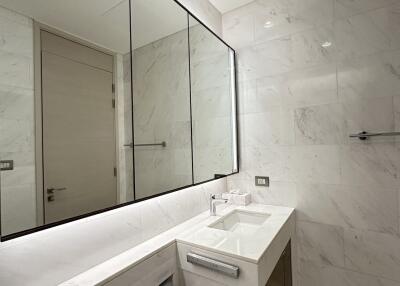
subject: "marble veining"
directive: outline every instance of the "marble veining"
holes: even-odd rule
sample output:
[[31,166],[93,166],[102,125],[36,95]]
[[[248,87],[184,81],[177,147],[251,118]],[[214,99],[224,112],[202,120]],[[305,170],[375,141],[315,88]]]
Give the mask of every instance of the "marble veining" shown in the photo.
[[16,168],[12,171],[1,172],[1,204],[2,234],[8,234],[34,227],[36,226],[36,208],[34,204],[36,200],[34,150],[35,146],[34,127],[33,52],[33,27],[32,20],[16,13],[0,7],[0,63],[0,119],[0,160],[14,160]]
[[[348,138],[349,134],[364,131],[400,131],[399,68],[399,0],[282,0],[258,0],[223,15],[223,37],[238,50],[239,97],[241,173],[228,179],[228,189],[240,188],[251,193],[256,202],[297,207],[297,269],[295,273],[298,286],[352,286],[359,285],[376,286],[399,285],[400,279],[393,269],[399,266],[397,253],[400,222],[399,211],[399,149],[397,137],[375,138],[367,142]],[[270,176],[270,188],[263,188],[254,186],[255,175]],[[357,232],[357,239],[348,233]]]

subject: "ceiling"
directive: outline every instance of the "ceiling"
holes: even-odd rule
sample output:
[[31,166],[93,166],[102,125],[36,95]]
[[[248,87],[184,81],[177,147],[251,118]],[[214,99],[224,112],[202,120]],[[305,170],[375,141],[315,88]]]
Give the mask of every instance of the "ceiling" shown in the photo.
[[222,14],[230,11],[247,4],[254,1],[255,0],[209,0]]
[[[0,0],[0,6],[7,8],[34,19],[39,22],[48,25],[82,39],[115,52],[124,54],[130,51],[129,4],[129,0]],[[133,45],[135,49],[177,32],[186,28],[187,22],[186,12],[172,0],[132,0],[133,10]],[[209,0],[223,13],[253,1],[251,0]]]
[[[7,8],[34,19],[37,21],[112,51],[124,54],[129,52],[130,47],[129,34],[130,36],[129,23],[129,0],[0,0],[0,6]],[[132,0],[133,7],[134,41],[134,48],[142,46],[179,31],[183,30],[187,24],[187,19],[186,12],[173,1],[169,0]]]

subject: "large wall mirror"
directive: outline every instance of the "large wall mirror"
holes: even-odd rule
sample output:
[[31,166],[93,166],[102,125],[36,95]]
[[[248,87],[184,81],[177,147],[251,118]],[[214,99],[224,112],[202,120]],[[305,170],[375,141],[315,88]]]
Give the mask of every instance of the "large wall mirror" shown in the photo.
[[175,0],[0,0],[0,159],[1,239],[6,240],[56,225],[212,180],[238,172],[235,56],[235,52]]

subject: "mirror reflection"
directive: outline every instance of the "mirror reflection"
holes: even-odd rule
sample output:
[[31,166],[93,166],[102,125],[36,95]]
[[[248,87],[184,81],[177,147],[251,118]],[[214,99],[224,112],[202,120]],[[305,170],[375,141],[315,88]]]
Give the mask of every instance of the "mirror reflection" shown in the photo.
[[70,0],[0,0],[0,158],[1,238],[41,226],[77,218],[124,204],[154,197],[158,195],[237,172],[235,62],[233,51],[174,0]]
[[[136,198],[140,199],[192,184],[191,130],[190,113],[190,94],[188,42],[188,13],[173,1],[145,0],[134,0],[133,5],[133,36],[132,41],[134,45],[133,56],[134,69],[133,76],[134,120],[134,130],[135,174],[135,190]],[[149,31],[149,26],[153,28]]]
[[189,31],[190,53],[190,61],[192,112],[193,140],[193,170],[195,183],[211,180],[237,171],[236,160],[236,125],[235,79],[234,52],[194,18],[190,15],[189,19],[190,27]]

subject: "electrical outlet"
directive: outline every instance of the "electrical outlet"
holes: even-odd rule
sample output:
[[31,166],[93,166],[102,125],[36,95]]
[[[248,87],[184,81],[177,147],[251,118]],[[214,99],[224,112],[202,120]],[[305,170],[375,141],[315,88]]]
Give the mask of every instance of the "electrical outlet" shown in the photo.
[[255,179],[255,185],[258,186],[269,187],[270,183],[269,177],[261,176],[256,176]]

